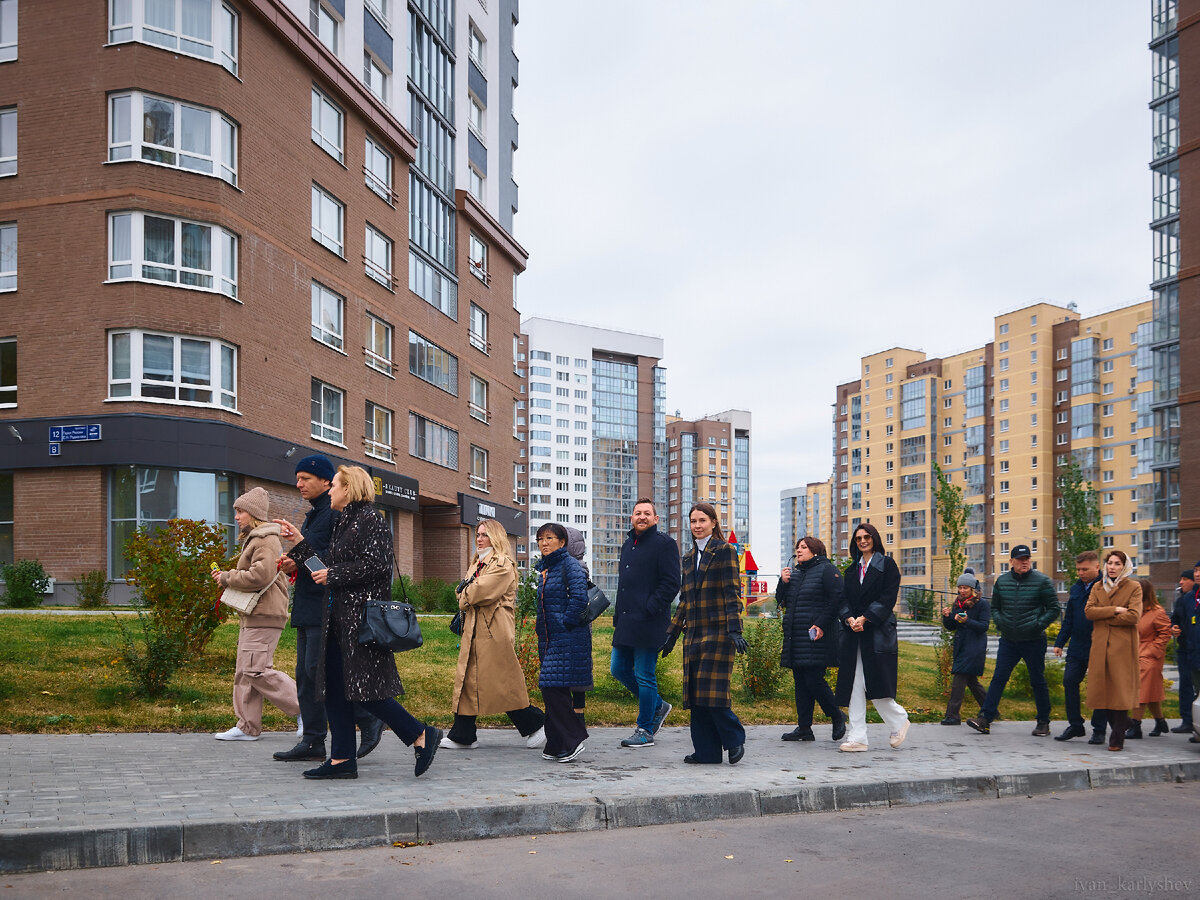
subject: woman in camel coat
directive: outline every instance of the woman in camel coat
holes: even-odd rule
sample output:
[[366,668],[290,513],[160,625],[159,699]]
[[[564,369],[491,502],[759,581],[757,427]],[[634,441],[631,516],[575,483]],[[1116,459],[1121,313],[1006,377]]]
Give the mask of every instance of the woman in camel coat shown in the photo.
[[505,713],[517,728],[530,748],[540,747],[545,741],[544,722],[545,716],[541,709],[531,705],[523,673],[515,653],[515,603],[518,581],[517,569],[505,529],[496,520],[488,519],[478,523],[476,534],[476,552],[457,591],[459,608],[464,615],[453,699],[454,724],[440,746],[449,749],[469,749],[477,745],[476,716]]
[[1093,586],[1085,606],[1085,617],[1093,623],[1092,642],[1088,666],[1087,689],[1087,704],[1095,710],[1105,710],[1110,724],[1109,750],[1122,751],[1129,720],[1129,710],[1138,704],[1139,681],[1137,625],[1142,612],[1142,589],[1140,583],[1131,577],[1132,568],[1125,553],[1112,549],[1104,559],[1104,578]]

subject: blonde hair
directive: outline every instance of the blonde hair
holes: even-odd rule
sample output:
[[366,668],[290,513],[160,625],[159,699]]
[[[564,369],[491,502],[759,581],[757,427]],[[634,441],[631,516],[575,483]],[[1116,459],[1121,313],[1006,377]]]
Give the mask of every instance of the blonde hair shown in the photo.
[[347,502],[369,501],[373,503],[375,496],[374,484],[369,474],[361,466],[353,466],[339,465],[336,474],[340,475],[347,490]]
[[[242,530],[243,534],[248,535],[250,531],[263,525],[268,523],[257,519],[252,515],[246,513],[247,517],[249,518],[250,524],[243,529]],[[245,510],[235,506],[236,511],[245,512]]]
[[[512,560],[512,549],[506,532],[503,526],[495,519],[482,519],[476,527],[476,534],[479,526],[483,527],[488,537],[495,555],[497,559],[504,558]],[[478,548],[471,556],[470,565],[478,563]]]

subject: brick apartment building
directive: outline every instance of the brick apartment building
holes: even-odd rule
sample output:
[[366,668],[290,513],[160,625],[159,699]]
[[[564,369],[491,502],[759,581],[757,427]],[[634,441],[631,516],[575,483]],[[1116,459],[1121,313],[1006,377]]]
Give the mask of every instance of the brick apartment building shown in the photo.
[[513,180],[516,1],[491,4],[333,0],[193,0],[183,5],[132,0],[0,0],[0,559],[38,558],[60,585],[93,568],[122,578],[124,540],[133,529],[177,516],[223,523],[234,542],[232,499],[257,484],[269,489],[274,514],[300,518],[305,509],[293,486],[294,461],[315,451],[368,469],[376,479],[379,508],[393,527],[400,571],[455,580],[465,564],[477,516],[492,515],[523,536],[526,520],[513,503],[519,443],[508,424],[521,389],[515,355],[519,321],[512,295],[527,254],[511,235],[517,188]]
[[750,544],[751,496],[751,412],[733,409],[689,421],[676,416],[666,416],[668,462],[668,514],[665,518],[665,528],[685,553],[692,542],[688,519],[690,507],[697,502],[708,502],[714,506],[725,534],[735,533],[741,546]]

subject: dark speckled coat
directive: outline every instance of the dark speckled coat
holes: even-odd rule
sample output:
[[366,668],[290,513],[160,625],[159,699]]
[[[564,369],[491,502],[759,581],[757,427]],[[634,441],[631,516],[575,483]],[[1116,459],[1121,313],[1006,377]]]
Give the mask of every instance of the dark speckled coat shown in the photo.
[[[334,527],[328,549],[322,558],[328,568],[329,601],[323,613],[321,653],[317,677],[318,699],[325,699],[325,643],[332,636],[338,641],[344,664],[346,699],[356,702],[382,700],[403,694],[403,687],[396,668],[394,654],[385,648],[359,645],[357,637],[368,598],[390,600],[393,559],[391,535],[385,522],[369,501],[357,501],[347,505]],[[313,553],[306,541],[300,541],[288,555],[300,565]]]

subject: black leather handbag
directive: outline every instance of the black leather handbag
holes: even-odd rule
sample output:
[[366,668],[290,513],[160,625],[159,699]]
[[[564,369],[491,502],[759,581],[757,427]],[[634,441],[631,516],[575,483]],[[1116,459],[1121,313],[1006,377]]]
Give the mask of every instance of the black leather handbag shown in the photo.
[[588,624],[592,623],[610,606],[610,602],[603,590],[589,580],[588,583],[588,603],[585,617]]
[[408,600],[401,580],[401,588],[404,601],[369,599],[365,607],[363,620],[358,633],[358,644],[363,645],[378,645],[394,652],[402,652],[422,647],[423,639],[415,610]]

